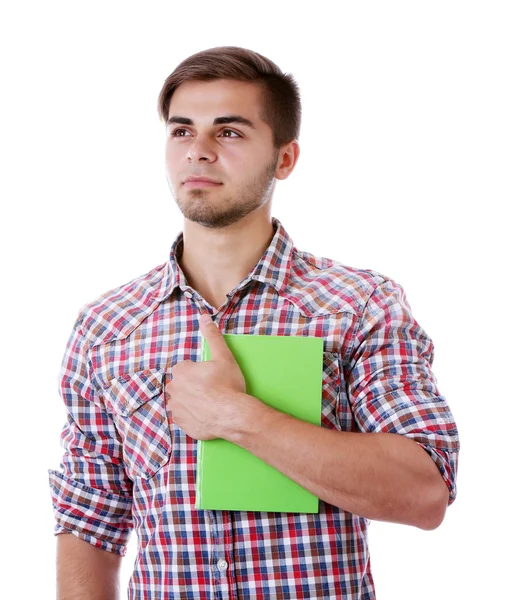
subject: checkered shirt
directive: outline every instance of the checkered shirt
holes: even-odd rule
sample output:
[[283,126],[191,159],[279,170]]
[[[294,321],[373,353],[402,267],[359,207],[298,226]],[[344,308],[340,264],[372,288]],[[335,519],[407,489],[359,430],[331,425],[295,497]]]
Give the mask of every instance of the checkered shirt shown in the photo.
[[55,535],[69,532],[97,547],[123,556],[133,528],[138,538],[136,563],[128,587],[128,599],[331,599],[366,600],[376,598],[368,544],[368,520],[320,500],[318,514],[209,510],[195,510],[196,443],[168,417],[163,396],[164,377],[170,377],[173,365],[184,360],[200,361],[198,318],[202,312],[210,312],[224,334],[317,336],[323,339],[322,402],[321,426],[340,432],[387,432],[408,436],[428,452],[449,488],[449,505],[455,500],[459,442],[455,421],[432,372],[434,344],[413,316],[401,285],[375,271],[357,269],[297,249],[279,220],[272,217],[274,234],[270,244],[253,270],[230,293],[217,311],[189,285],[178,262],[183,248],[183,232],[179,233],[171,247],[168,261],[143,275],[100,296],[81,308],[65,350],[59,382],[67,417],[60,439],[64,450],[60,471],[49,469],[50,490],[56,520]]

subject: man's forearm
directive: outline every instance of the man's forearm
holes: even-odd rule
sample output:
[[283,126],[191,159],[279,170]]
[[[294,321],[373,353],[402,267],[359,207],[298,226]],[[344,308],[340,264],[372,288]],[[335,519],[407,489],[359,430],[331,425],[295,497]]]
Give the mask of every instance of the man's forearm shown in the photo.
[[95,547],[70,533],[62,533],[57,536],[57,600],[116,600],[120,599],[119,579],[121,556]]
[[245,393],[235,405],[238,409],[222,437],[244,448],[281,472],[323,500],[344,510],[371,519],[413,525],[422,529],[434,529],[442,522],[448,502],[448,489],[431,457],[414,441],[401,435],[386,433],[359,433],[330,430],[307,423],[275,410]]

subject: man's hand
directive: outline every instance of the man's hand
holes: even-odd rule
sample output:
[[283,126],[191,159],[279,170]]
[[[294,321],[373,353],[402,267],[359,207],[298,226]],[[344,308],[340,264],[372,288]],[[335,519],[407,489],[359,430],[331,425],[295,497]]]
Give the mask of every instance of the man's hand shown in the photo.
[[172,381],[167,380],[164,388],[167,411],[171,413],[172,419],[183,431],[195,439],[206,440],[223,437],[237,417],[241,403],[247,399],[245,381],[240,368],[236,362],[221,333],[213,321],[205,324],[206,316],[202,315],[199,320],[201,332],[210,346],[211,359],[203,362],[197,362],[186,360],[174,365],[172,371]]

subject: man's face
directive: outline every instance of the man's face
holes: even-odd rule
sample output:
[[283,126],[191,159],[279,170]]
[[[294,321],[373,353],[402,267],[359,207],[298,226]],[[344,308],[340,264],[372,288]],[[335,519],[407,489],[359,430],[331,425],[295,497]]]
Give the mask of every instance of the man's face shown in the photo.
[[[185,218],[210,228],[224,227],[233,224],[264,204],[270,199],[275,183],[274,177],[279,153],[274,150],[271,128],[259,117],[262,101],[261,90],[251,83],[223,80],[185,82],[176,89],[170,103],[165,155],[167,177],[171,192]],[[184,182],[190,176],[209,178],[219,183],[211,184]]]

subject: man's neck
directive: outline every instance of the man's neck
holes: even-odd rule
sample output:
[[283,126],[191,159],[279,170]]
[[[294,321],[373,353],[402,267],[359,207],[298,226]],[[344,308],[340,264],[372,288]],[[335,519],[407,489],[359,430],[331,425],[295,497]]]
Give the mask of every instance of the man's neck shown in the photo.
[[270,215],[263,215],[263,219],[243,219],[241,223],[237,223],[232,226],[220,229],[210,229],[190,221],[184,220],[183,248],[179,263],[188,283],[210,304],[217,309],[226,301],[226,295],[233,289],[249,274],[259,261],[270,244],[273,237],[274,231]]

